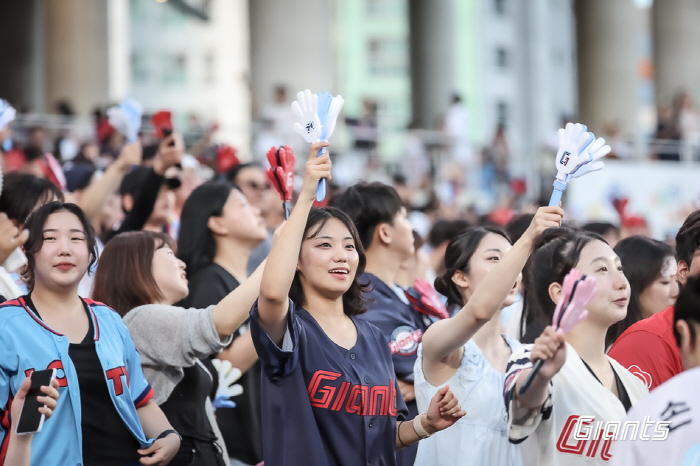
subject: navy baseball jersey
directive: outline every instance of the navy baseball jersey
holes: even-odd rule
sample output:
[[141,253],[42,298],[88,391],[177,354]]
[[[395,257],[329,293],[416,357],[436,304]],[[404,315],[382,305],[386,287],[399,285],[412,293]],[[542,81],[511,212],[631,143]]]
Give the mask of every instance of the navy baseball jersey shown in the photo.
[[[82,465],[81,409],[80,392],[76,370],[69,356],[69,339],[50,328],[27,307],[22,297],[0,305],[0,404],[2,420],[0,424],[0,437],[2,441],[0,462],[4,461],[9,437],[7,433],[10,426],[10,410],[13,397],[26,377],[35,370],[56,368],[60,397],[52,417],[44,425],[41,433],[32,440],[32,464]],[[143,374],[140,359],[126,327],[117,313],[103,304],[89,300],[84,300],[88,307],[94,328],[95,349],[103,370],[111,400],[126,426],[144,449],[150,442],[145,438],[136,409],[149,401],[154,393]]]
[[[413,368],[416,360],[418,347],[422,339],[423,332],[427,329],[431,322],[426,315],[418,313],[408,304],[401,300],[397,294],[383,281],[374,275],[366,272],[360,277],[360,283],[370,283],[370,291],[362,294],[368,307],[368,311],[358,317],[373,324],[381,330],[390,350],[396,376],[400,380],[413,382],[414,378]],[[415,459],[418,443],[403,449],[397,453],[397,465],[402,466],[413,466]],[[413,400],[406,403],[409,419],[413,418],[418,414],[417,401]]]
[[267,335],[258,322],[258,305],[256,301],[251,311],[250,331],[263,368],[262,391],[263,449],[265,466],[365,466],[395,466],[396,419],[405,420],[406,409],[397,386],[389,351],[380,330],[365,321],[351,317],[357,329],[357,341],[351,349],[342,348],[332,341],[308,312],[302,308],[296,309],[290,299],[286,331],[281,349]]
[[389,286],[371,273],[364,273],[360,279],[360,283],[370,283],[370,292],[362,293],[368,308],[367,313],[357,316],[371,323],[380,329],[388,342],[396,374],[400,380],[413,381],[413,368],[417,355],[418,346],[422,339],[423,332],[430,326],[430,319],[426,316],[415,311],[410,305],[403,302]]

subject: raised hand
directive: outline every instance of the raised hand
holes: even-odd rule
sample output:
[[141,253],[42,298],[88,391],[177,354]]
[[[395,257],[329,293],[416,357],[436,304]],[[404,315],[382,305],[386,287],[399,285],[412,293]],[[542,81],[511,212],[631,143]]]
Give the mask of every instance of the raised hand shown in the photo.
[[159,175],[164,175],[168,168],[180,164],[185,152],[184,142],[182,136],[178,133],[174,133],[160,141],[158,152],[153,163],[153,170]]
[[316,192],[318,184],[321,179],[331,180],[331,161],[328,153],[319,157],[316,156],[317,151],[323,147],[327,147],[331,144],[327,142],[318,142],[311,145],[308,159],[305,170],[304,178],[299,198],[299,200],[303,200],[313,202],[316,197]]
[[544,361],[538,374],[548,380],[557,374],[566,361],[566,348],[564,334],[563,330],[555,330],[553,326],[548,326],[539,337],[535,340],[533,348],[529,359],[534,362],[538,360]]
[[133,165],[140,165],[142,160],[142,146],[138,141],[133,143],[125,144],[122,148],[118,157],[115,161],[115,165],[125,172],[130,171]]
[[565,212],[558,206],[546,206],[538,208],[528,228],[525,233],[533,242],[535,238],[546,229],[548,228],[561,226],[561,222]]

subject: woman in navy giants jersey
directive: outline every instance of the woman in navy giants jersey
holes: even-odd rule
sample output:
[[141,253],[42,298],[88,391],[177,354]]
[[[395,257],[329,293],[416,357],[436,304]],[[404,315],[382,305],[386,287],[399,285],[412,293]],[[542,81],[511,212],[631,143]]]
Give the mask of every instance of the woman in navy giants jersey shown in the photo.
[[321,178],[330,179],[331,164],[328,155],[316,158],[317,150],[329,144],[323,142],[312,145],[301,192],[296,205],[278,240],[273,246],[263,273],[259,300],[251,311],[251,330],[254,343],[263,365],[262,395],[263,443],[266,466],[291,465],[319,466],[336,465],[395,465],[395,449],[407,446],[453,424],[465,414],[447,386],[434,395],[427,412],[404,421],[405,406],[400,396],[386,340],[380,330],[355,316],[365,310],[357,277],[364,271],[365,259],[355,226],[347,215],[336,209],[312,209],[318,183]]

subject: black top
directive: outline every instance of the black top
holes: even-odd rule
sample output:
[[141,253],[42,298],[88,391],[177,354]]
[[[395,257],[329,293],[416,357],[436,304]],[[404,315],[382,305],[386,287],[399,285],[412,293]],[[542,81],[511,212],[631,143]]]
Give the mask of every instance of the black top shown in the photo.
[[213,383],[211,374],[198,362],[192,366],[184,368],[184,377],[176,386],[166,401],[160,407],[175,430],[183,437],[188,437],[204,441],[212,442],[217,439],[206,414],[205,407],[206,399],[210,394]]
[[[623,383],[619,377],[611,363],[610,365],[612,370],[614,374],[615,379],[616,387],[618,391],[618,397],[624,408],[627,413],[631,409],[631,401],[629,397],[628,393]],[[597,376],[585,361],[582,358],[581,360],[585,366],[594,377],[602,384],[600,380]]]
[[[110,396],[102,367],[96,352],[94,337],[94,325],[87,306],[83,300],[89,323],[89,330],[80,344],[69,343],[69,355],[77,373],[81,404],[81,418],[83,454],[83,462],[85,466],[97,465],[112,466],[123,465],[140,457],[137,451],[140,447],[139,442],[130,432],[114,406]],[[31,295],[26,295],[24,299],[28,307],[40,318],[41,317],[31,299]]]
[[[263,461],[260,393],[261,369],[260,362],[256,362],[236,383],[240,384],[243,388],[243,394],[231,398],[236,404],[236,408],[216,408],[216,418],[228,451],[229,456],[249,464],[256,464]],[[218,264],[212,263],[193,274],[189,279],[189,296],[180,304],[184,307],[204,308],[217,303],[233,290],[239,286],[239,281]],[[234,333],[234,339],[241,335],[241,328]]]

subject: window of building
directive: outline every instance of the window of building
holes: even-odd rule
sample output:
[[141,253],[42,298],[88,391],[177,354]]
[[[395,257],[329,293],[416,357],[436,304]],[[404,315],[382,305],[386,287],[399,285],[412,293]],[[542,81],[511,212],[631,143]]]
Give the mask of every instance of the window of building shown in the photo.
[[135,84],[142,84],[148,81],[150,76],[148,64],[148,61],[145,56],[141,53],[137,52],[133,52],[131,56],[131,73],[132,79]]
[[507,8],[506,4],[507,0],[494,0],[493,4],[495,12],[500,15],[505,15],[507,12]]
[[497,124],[507,126],[508,115],[509,111],[508,104],[504,101],[498,101],[496,111],[497,120]]
[[373,17],[394,16],[402,14],[405,11],[407,0],[366,0],[365,4],[366,12],[369,17]]
[[164,85],[184,85],[187,81],[187,56],[183,53],[167,54],[163,58],[163,64],[161,78]]
[[503,69],[508,67],[509,66],[508,59],[508,54],[507,50],[503,47],[498,47],[496,50],[496,66]]
[[205,83],[210,84],[215,83],[216,79],[215,60],[215,56],[213,52],[207,52],[204,57],[204,79]]
[[382,38],[374,38],[367,41],[368,70],[368,74],[376,76],[404,76],[409,73],[408,44],[408,40],[391,38],[386,39]]

